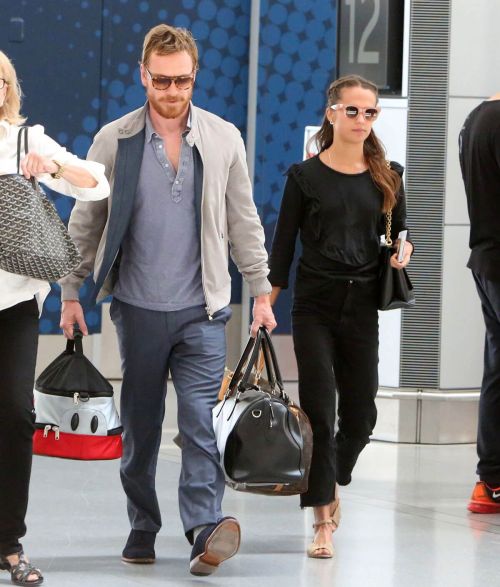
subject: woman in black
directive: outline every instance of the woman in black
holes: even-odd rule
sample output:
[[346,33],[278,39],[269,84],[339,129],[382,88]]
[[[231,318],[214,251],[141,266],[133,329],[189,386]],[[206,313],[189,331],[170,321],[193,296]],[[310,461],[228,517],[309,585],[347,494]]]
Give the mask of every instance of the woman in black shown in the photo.
[[[385,233],[385,212],[392,210],[392,238],[396,245],[399,231],[407,229],[405,202],[401,177],[403,169],[399,164],[386,161],[383,148],[371,127],[379,112],[377,86],[359,76],[346,76],[332,83],[327,92],[327,107],[322,125],[315,138],[320,154],[289,168],[270,259],[271,270],[270,279],[273,286],[272,303],[276,300],[280,290],[288,287],[288,275],[294,254],[296,237],[299,232],[303,251],[298,264],[292,313],[293,340],[298,366],[300,403],[312,422],[314,445],[308,492],[301,495],[301,507],[314,507],[316,535],[307,552],[312,558],[329,558],[333,556],[331,533],[336,530],[341,515],[336,486],[350,484],[352,470],[361,451],[368,442],[376,421],[375,397],[378,387],[378,315],[377,306],[380,235]],[[398,262],[396,253],[391,258],[391,266],[400,269],[408,264],[414,246],[406,241],[402,263]],[[338,432],[334,434],[337,389],[338,395]]]

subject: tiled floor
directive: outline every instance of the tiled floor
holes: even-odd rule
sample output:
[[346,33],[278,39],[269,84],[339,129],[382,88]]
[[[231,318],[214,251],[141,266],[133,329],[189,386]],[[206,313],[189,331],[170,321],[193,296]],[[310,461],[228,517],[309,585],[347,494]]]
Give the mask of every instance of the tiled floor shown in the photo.
[[[352,485],[341,491],[343,515],[340,527],[335,536],[336,556],[333,560],[309,560],[304,553],[312,532],[312,512],[299,510],[297,498],[258,497],[226,490],[225,512],[238,516],[242,526],[242,545],[239,554],[209,578],[194,578],[188,572],[189,547],[183,535],[177,508],[177,483],[180,467],[180,453],[171,441],[174,434],[174,398],[169,400],[168,414],[158,470],[157,486],[163,514],[163,528],[157,540],[157,564],[141,567],[120,563],[120,553],[129,531],[124,499],[119,480],[118,462],[80,462],[35,457],[28,522],[29,532],[24,542],[26,550],[45,573],[47,585],[54,587],[104,587],[138,585],[276,586],[401,587],[477,587],[500,585],[500,516],[478,516],[467,513],[466,504],[474,481],[475,447],[471,445],[445,446],[420,446],[371,443],[360,457]],[[0,573],[0,585],[9,584],[8,574]]]

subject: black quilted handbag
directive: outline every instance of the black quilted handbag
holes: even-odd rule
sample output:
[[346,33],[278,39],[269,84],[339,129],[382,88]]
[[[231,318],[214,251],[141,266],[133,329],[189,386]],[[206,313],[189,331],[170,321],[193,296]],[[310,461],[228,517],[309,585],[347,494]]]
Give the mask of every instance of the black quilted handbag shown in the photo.
[[[312,449],[312,433],[309,421],[304,412],[292,402],[285,392],[271,339],[266,329],[261,327],[255,339],[250,339],[232,378],[225,396],[213,409],[213,419],[221,465],[225,475],[226,484],[236,490],[269,495],[292,495],[307,491]],[[263,349],[268,382],[261,377],[257,383],[253,382],[251,373]]]
[[379,290],[378,309],[382,311],[396,309],[406,309],[414,307],[416,302],[412,284],[405,268],[401,269],[396,269],[391,266],[390,261],[393,252],[392,248],[391,229],[392,212],[390,210],[386,215],[386,243],[382,248],[380,253],[379,276]]
[[75,269],[81,261],[81,257],[67,230],[53,205],[41,188],[35,176],[28,179],[19,174],[20,167],[21,143],[24,139],[24,152],[28,153],[28,127],[21,127],[18,136],[17,164],[18,174],[9,174],[0,176],[0,268],[9,272],[50,282],[55,282]]

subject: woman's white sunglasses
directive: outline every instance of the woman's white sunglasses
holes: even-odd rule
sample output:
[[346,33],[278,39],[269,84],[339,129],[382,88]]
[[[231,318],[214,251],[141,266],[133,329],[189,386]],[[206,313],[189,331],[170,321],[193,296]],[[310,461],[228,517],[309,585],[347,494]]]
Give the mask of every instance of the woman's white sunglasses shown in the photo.
[[331,109],[335,111],[339,110],[343,110],[346,117],[352,119],[356,119],[359,115],[360,111],[366,120],[374,121],[378,116],[380,112],[380,106],[365,108],[361,108],[356,106],[350,105],[339,104],[335,104],[330,106]]

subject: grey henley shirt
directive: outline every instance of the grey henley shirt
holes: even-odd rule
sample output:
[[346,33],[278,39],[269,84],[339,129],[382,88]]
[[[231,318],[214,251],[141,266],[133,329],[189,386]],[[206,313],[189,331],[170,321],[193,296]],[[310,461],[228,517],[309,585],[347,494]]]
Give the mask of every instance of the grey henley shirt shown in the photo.
[[122,253],[118,279],[112,294],[121,301],[146,309],[161,311],[174,311],[205,304],[201,274],[200,237],[197,231],[194,186],[194,166],[193,151],[185,139],[191,127],[193,114],[191,110],[187,128],[182,137],[181,151],[177,173],[166,155],[163,140],[154,130],[148,113],[146,119],[144,151],[131,221],[122,245]]

